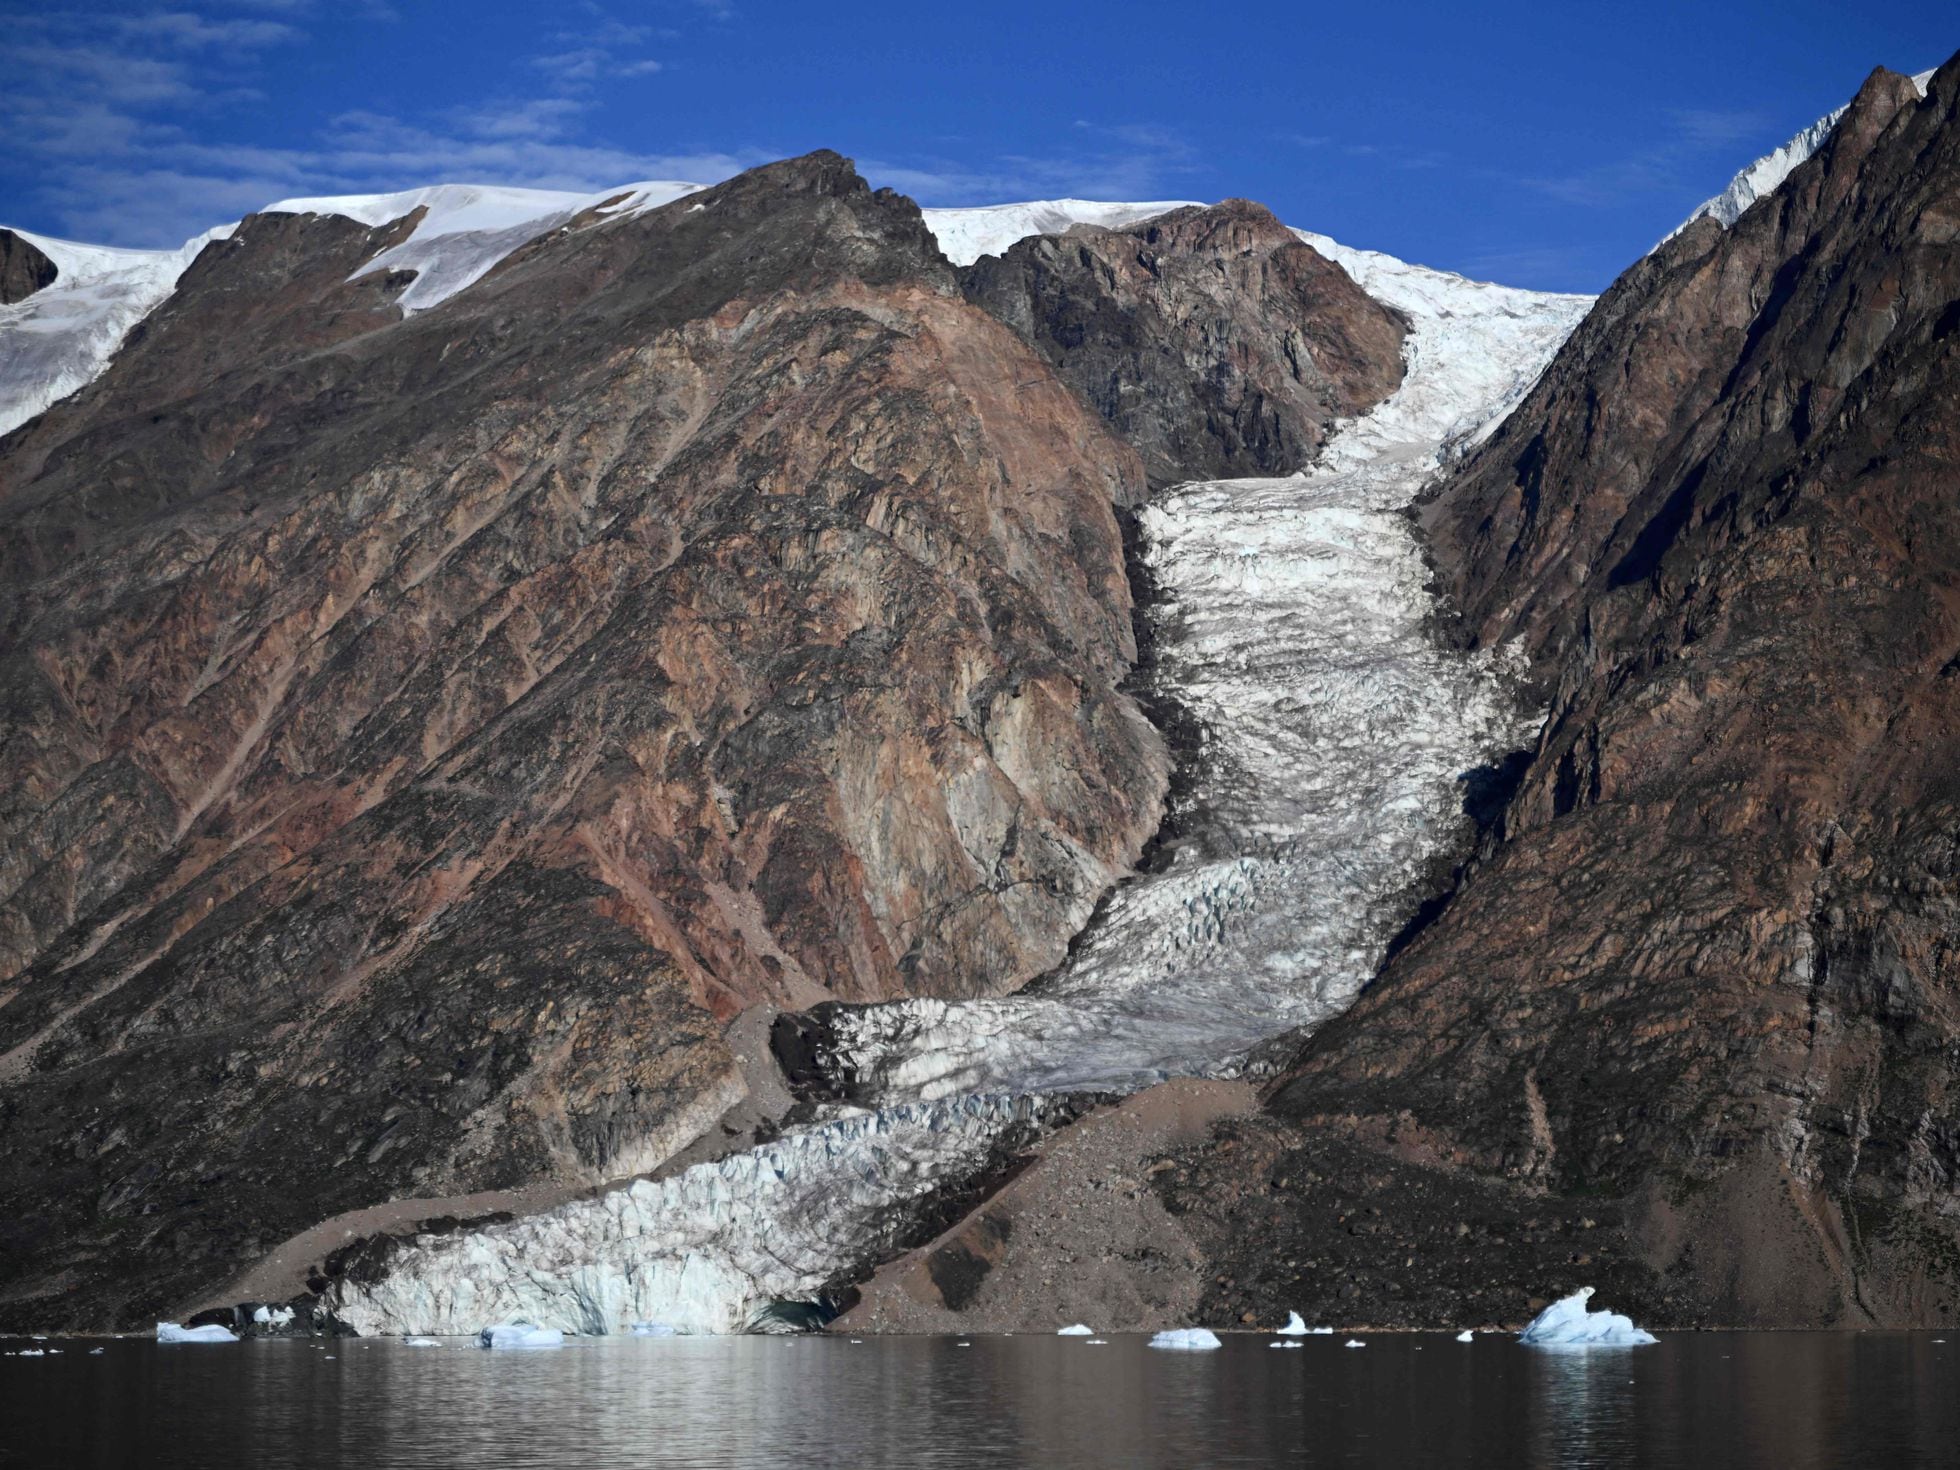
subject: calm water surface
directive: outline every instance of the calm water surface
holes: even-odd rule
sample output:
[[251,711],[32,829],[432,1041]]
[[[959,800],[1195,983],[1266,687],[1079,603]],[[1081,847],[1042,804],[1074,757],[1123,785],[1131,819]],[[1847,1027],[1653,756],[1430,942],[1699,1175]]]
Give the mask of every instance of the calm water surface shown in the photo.
[[1836,1334],[1686,1334],[1644,1349],[1548,1355],[1492,1335],[1465,1347],[1444,1336],[1370,1336],[1365,1350],[1317,1337],[1295,1352],[1268,1349],[1266,1337],[1233,1337],[1211,1354],[1150,1351],[1141,1337],[1114,1337],[1106,1348],[1051,1337],[869,1339],[858,1346],[843,1338],[606,1339],[575,1342],[558,1352],[492,1354],[464,1345],[414,1350],[389,1341],[160,1347],[148,1342],[0,1341],[0,1349],[63,1347],[59,1357],[0,1357],[0,1465],[175,1467],[694,1466],[1107,1466],[1372,1465],[1896,1467],[1960,1464],[1960,1332]]

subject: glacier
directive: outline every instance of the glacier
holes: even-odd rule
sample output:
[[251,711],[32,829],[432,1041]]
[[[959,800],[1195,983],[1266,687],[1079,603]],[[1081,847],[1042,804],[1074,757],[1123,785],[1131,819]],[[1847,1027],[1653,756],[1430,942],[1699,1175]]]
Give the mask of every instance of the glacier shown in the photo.
[[855,1101],[872,1104],[984,1091],[1132,1090],[1176,1076],[1233,1075],[1262,1041],[1321,1022],[1347,1007],[1377,967],[1434,855],[1459,829],[1464,774],[1531,739],[1538,716],[1515,707],[1500,659],[1444,652],[1429,635],[1428,574],[1404,508],[1433,473],[1524,394],[1592,301],[1492,286],[1303,236],[1413,322],[1405,383],[1381,406],[1336,434],[1312,471],[1287,478],[1190,483],[1155,497],[1142,513],[1146,560],[1162,597],[1152,612],[1160,687],[1203,726],[1202,773],[1169,865],[1118,890],[1057,972],[1012,997],[956,1002],[922,999],[840,1010],[831,1020],[837,1086]]
[[1144,555],[1165,597],[1155,614],[1161,684],[1205,723],[1200,779],[1170,864],[1119,889],[1061,972],[1017,997],[955,1004],[912,1000],[843,1012],[848,1063],[874,1095],[762,1147],[506,1223],[412,1240],[377,1279],[340,1283],[329,1305],[358,1332],[465,1332],[511,1318],[582,1333],[618,1332],[651,1318],[694,1332],[741,1332],[775,1301],[809,1299],[848,1268],[889,1247],[907,1206],[985,1169],[1010,1129],[1037,1126],[1065,1092],[1136,1089],[1166,1077],[1233,1071],[1257,1043],[1339,1012],[1370,976],[1432,858],[1459,830],[1462,774],[1530,737],[1537,717],[1513,704],[1500,660],[1444,653],[1424,632],[1431,607],[1420,550],[1403,510],[1432,473],[1517,401],[1591,304],[1589,299],[1492,286],[1302,235],[1412,321],[1406,382],[1387,402],[1339,430],[1311,471],[1289,478],[1188,484],[1160,496],[1144,511]]

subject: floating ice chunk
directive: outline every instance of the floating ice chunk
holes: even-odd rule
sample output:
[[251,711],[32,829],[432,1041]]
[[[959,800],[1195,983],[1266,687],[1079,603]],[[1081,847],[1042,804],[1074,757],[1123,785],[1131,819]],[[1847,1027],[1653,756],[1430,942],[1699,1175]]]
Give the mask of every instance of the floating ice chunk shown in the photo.
[[1057,1336],[1075,1336],[1088,1337],[1094,1335],[1094,1330],[1086,1325],[1078,1323],[1057,1330]]
[[1304,1345],[1296,1341],[1284,1340],[1274,1340],[1268,1344],[1269,1348],[1280,1349],[1303,1349]]
[[1098,1338],[1091,1338],[1086,1341],[1084,1345],[1088,1346],[1103,1345],[1109,1345],[1107,1340]]
[[643,1321],[632,1323],[629,1329],[631,1335],[637,1337],[670,1337],[680,1335],[676,1327],[668,1323],[655,1321]]
[[36,1348],[30,1348],[11,1355],[26,1357],[41,1357],[46,1355],[44,1350]]
[[1344,1347],[1349,1348],[1362,1348],[1366,1346],[1365,1342],[1358,1339],[1351,1338],[1344,1343]]
[[294,1319],[295,1313],[291,1308],[260,1305],[253,1311],[253,1320],[256,1324],[282,1328]]
[[1307,1335],[1310,1330],[1300,1315],[1297,1311],[1289,1311],[1288,1322],[1277,1332],[1283,1336],[1298,1336]]
[[402,1344],[407,1347],[424,1348],[432,1348],[442,1346],[438,1338],[427,1336],[410,1336],[402,1338]]
[[1520,1334],[1519,1342],[1529,1345],[1554,1347],[1629,1346],[1654,1344],[1658,1341],[1653,1335],[1635,1326],[1627,1316],[1609,1312],[1590,1312],[1586,1304],[1595,1291],[1589,1285],[1544,1309]]
[[1455,1340],[1460,1343],[1469,1343],[1473,1341],[1474,1335],[1471,1330],[1466,1329],[1460,1332],[1456,1335]]
[[1152,1348],[1170,1350],[1194,1351],[1216,1349],[1222,1346],[1219,1338],[1207,1328],[1187,1328],[1161,1331],[1155,1334],[1148,1345]]
[[496,1350],[517,1349],[549,1349],[563,1347],[565,1334],[558,1329],[537,1327],[527,1324],[500,1324],[484,1328],[479,1335],[479,1343],[483,1348]]
[[89,1355],[101,1355],[105,1352],[101,1346],[90,1349]]
[[161,1344],[202,1343],[234,1343],[238,1341],[237,1335],[219,1324],[208,1324],[187,1328],[171,1322],[159,1322],[156,1327],[156,1341]]

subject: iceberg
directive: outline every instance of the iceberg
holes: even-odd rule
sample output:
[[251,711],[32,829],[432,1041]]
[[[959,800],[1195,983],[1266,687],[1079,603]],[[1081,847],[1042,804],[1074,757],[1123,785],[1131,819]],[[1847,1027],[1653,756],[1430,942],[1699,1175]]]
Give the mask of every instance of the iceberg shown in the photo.
[[1344,1347],[1349,1348],[1363,1348],[1367,1345],[1363,1341],[1351,1338],[1344,1343]]
[[442,1346],[438,1338],[427,1336],[409,1336],[402,1339],[403,1345],[407,1347],[422,1348],[430,1348]]
[[479,1343],[483,1348],[495,1350],[540,1349],[561,1348],[564,1343],[564,1333],[557,1329],[536,1327],[529,1324],[501,1324],[484,1328],[479,1335]]
[[1277,1331],[1282,1336],[1298,1336],[1307,1335],[1310,1331],[1303,1319],[1297,1311],[1289,1311],[1288,1322]]
[[1093,1329],[1086,1325],[1078,1323],[1057,1330],[1057,1336],[1074,1336],[1089,1337],[1094,1335]]
[[1550,1347],[1636,1346],[1653,1344],[1658,1341],[1653,1335],[1635,1326],[1627,1316],[1605,1311],[1590,1312],[1585,1305],[1594,1293],[1594,1288],[1588,1286],[1548,1306],[1520,1334],[1518,1341],[1526,1345]]
[[1469,1343],[1473,1341],[1474,1333],[1470,1330],[1466,1329],[1458,1333],[1454,1339],[1459,1343]]
[[1155,1334],[1148,1345],[1156,1349],[1187,1351],[1216,1350],[1222,1346],[1219,1338],[1209,1329],[1201,1328],[1163,1330]]
[[282,1327],[291,1323],[295,1315],[293,1309],[286,1307],[272,1307],[260,1304],[253,1312],[253,1323],[265,1326]]
[[235,1334],[221,1325],[209,1324],[187,1328],[173,1322],[159,1322],[156,1326],[156,1341],[161,1344],[206,1343],[234,1343],[239,1340]]
[[1284,1340],[1274,1340],[1268,1344],[1269,1348],[1278,1349],[1303,1349],[1304,1345],[1296,1341]]

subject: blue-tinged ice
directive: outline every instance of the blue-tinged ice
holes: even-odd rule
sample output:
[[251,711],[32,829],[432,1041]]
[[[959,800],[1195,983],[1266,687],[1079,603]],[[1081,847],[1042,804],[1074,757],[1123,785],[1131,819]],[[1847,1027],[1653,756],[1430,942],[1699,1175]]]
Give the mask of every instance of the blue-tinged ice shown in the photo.
[[1606,1311],[1592,1312],[1585,1305],[1595,1292],[1589,1285],[1544,1309],[1520,1334],[1519,1342],[1527,1345],[1547,1347],[1622,1347],[1654,1344],[1658,1341],[1653,1335],[1638,1327],[1626,1316]]

